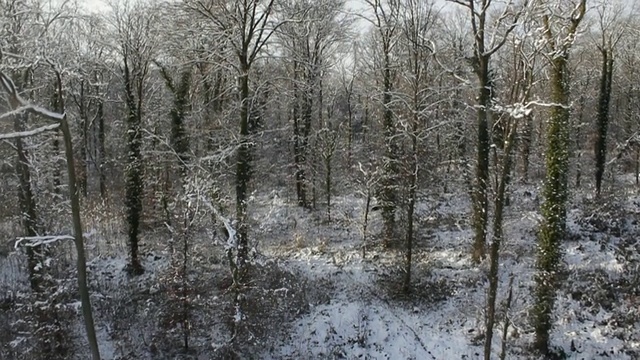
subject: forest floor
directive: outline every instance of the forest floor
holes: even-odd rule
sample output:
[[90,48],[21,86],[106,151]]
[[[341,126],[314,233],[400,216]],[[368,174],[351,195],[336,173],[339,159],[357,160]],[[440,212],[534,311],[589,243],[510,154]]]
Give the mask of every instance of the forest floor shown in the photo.
[[[252,235],[255,240],[254,266],[249,274],[252,281],[243,290],[242,307],[234,309],[228,266],[220,244],[214,246],[210,229],[199,234],[191,245],[192,258],[189,271],[191,320],[186,333],[174,316],[177,296],[172,290],[172,268],[162,230],[145,234],[142,263],[146,271],[143,276],[131,278],[126,274],[125,231],[98,229],[87,223],[88,249],[94,254],[89,264],[92,295],[103,359],[480,359],[482,351],[488,264],[473,265],[470,258],[471,239],[469,202],[467,194],[443,194],[436,197],[421,196],[417,207],[412,292],[406,296],[402,291],[404,249],[402,240],[385,250],[374,235],[380,232],[379,213],[372,212],[364,248],[362,226],[364,199],[353,196],[334,197],[330,222],[325,211],[305,211],[276,191],[252,197]],[[552,343],[566,359],[636,359],[640,357],[640,223],[640,198],[636,192],[595,200],[588,194],[574,195],[568,208],[568,234],[564,244],[564,270],[556,302]],[[499,319],[493,343],[493,353],[496,359],[501,352],[505,317],[511,321],[506,336],[506,359],[535,359],[528,348],[533,341],[528,312],[531,307],[540,189],[519,184],[513,192],[504,223],[505,237],[500,260]],[[68,308],[75,309],[74,336],[76,359],[87,359],[77,300],[69,299]],[[11,256],[0,259],[0,285],[10,281],[24,285],[26,280],[6,267]],[[12,341],[1,345],[18,349],[26,343],[25,336],[15,332]],[[509,310],[504,307],[511,282],[513,297]],[[185,332],[189,337],[189,349],[182,352]],[[120,244],[106,247],[104,241]]]
[[[361,235],[338,220],[331,226],[323,226],[314,238],[311,231],[293,236],[301,242],[297,248],[264,245],[265,254],[278,260],[282,266],[318,283],[329,284],[329,299],[312,307],[291,326],[285,337],[261,358],[284,359],[314,358],[324,359],[481,359],[484,336],[484,308],[486,300],[488,264],[474,266],[470,259],[471,238],[468,196],[462,195],[444,195],[436,199],[423,198],[416,214],[418,233],[414,251],[413,292],[407,296],[401,292],[403,251],[372,246],[363,257]],[[640,196],[630,196],[596,202],[586,197],[573,199],[568,212],[568,237],[563,245],[565,266],[557,299],[552,343],[567,359],[637,359],[640,355],[638,267]],[[501,351],[506,297],[513,277],[513,300],[507,312],[510,323],[506,344],[506,359],[529,359],[532,330],[528,324],[528,314],[532,301],[536,230],[539,220],[538,189],[520,186],[512,195],[504,225],[506,235],[500,262],[499,323],[493,342],[493,354],[497,358]],[[336,218],[353,219],[361,210],[361,203],[350,197],[336,200]],[[277,215],[262,220],[278,222]]]

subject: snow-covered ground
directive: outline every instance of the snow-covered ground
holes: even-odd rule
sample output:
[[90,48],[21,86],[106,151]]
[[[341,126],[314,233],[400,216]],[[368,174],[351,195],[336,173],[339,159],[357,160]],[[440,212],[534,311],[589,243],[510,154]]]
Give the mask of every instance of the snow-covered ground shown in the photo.
[[[412,295],[401,293],[403,246],[382,249],[376,236],[380,229],[379,213],[372,212],[363,256],[362,226],[364,199],[354,196],[334,197],[331,222],[324,211],[304,211],[277,191],[252,197],[252,232],[262,278],[252,283],[247,297],[253,297],[234,323],[261,323],[249,332],[255,341],[243,355],[253,359],[480,359],[484,340],[484,308],[486,297],[488,264],[474,265],[470,259],[469,203],[466,194],[423,195],[417,206]],[[586,196],[573,198],[568,214],[568,235],[564,245],[565,268],[556,303],[552,344],[569,359],[637,359],[640,355],[640,298],[638,266],[640,197],[631,195],[598,203]],[[222,350],[233,335],[229,331],[234,315],[228,284],[228,269],[220,247],[203,233],[193,246],[193,273],[189,275],[195,289],[190,354],[180,357],[168,353],[162,342],[176,330],[167,330],[162,315],[166,310],[169,257],[162,247],[162,237],[147,237],[142,263],[146,271],[142,277],[130,278],[126,272],[126,254],[99,254],[88,263],[99,338],[104,359],[160,358],[228,359]],[[493,355],[498,359],[502,346],[505,301],[513,278],[513,300],[508,312],[507,359],[532,359],[530,345],[533,341],[528,312],[531,308],[539,200],[538,189],[520,186],[512,195],[505,219],[505,239],[501,259],[497,326],[493,343]],[[13,257],[0,260],[0,287],[11,277],[17,277],[8,262]],[[75,337],[81,350],[84,340],[79,314]],[[96,234],[89,241],[100,242]],[[82,350],[75,358],[82,359]]]
[[[336,285],[329,302],[312,307],[308,313],[296,321],[275,350],[260,356],[266,359],[332,358],[365,359],[481,359],[487,282],[487,265],[473,266],[469,254],[471,233],[468,228],[468,204],[465,196],[447,196],[434,206],[433,200],[425,199],[418,207],[419,222],[432,227],[421,231],[414,257],[417,270],[414,274],[415,297],[404,299],[393,293],[401,288],[381,286],[381,278],[400,283],[402,254],[377,247],[368,250],[367,258],[362,260],[361,245],[353,228],[350,237],[344,236],[348,230],[326,226],[320,232],[322,238],[303,241],[306,246],[288,251],[262,244],[268,255],[281,259],[282,266],[292,269],[306,278],[327,280]],[[593,240],[583,212],[575,209],[569,213],[569,231],[575,238],[564,243],[567,278],[558,295],[552,343],[572,359],[597,359],[602,358],[635,359],[640,349],[636,297],[622,293],[611,294],[613,303],[606,309],[595,301],[589,304],[584,293],[603,291],[601,286],[626,277],[636,270],[637,251],[629,254],[628,258],[621,257],[617,244],[626,241],[623,237],[636,235],[637,227],[629,226],[618,237],[601,233],[607,239]],[[514,277],[513,288],[514,299],[508,312],[511,323],[507,338],[507,359],[529,359],[532,336],[528,321],[535,260],[535,231],[539,217],[536,211],[535,188],[514,194],[505,223],[506,239],[501,260],[499,302],[507,298],[509,278]],[[352,198],[336,199],[337,213],[358,207],[362,204]],[[502,325],[498,325],[493,344],[496,359],[502,346]],[[591,281],[590,274],[601,274],[605,283],[601,284]],[[627,313],[632,322],[623,327],[618,323]],[[299,221],[296,233],[313,234],[313,229],[301,230]],[[279,204],[279,211],[285,211],[286,204]],[[361,214],[361,208],[352,212]],[[428,296],[429,292],[442,294]]]

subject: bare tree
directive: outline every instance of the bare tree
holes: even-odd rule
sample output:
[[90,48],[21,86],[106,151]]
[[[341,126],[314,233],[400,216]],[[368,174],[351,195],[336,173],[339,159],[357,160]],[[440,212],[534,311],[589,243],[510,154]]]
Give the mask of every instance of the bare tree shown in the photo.
[[400,120],[401,128],[405,129],[402,134],[408,139],[409,146],[402,167],[407,179],[406,183],[406,210],[407,222],[406,227],[405,258],[403,288],[407,294],[411,289],[412,260],[414,237],[414,216],[421,162],[417,161],[420,155],[420,148],[425,147],[424,140],[429,129],[424,127],[427,122],[426,118],[432,115],[435,101],[429,81],[434,78],[430,73],[435,50],[431,32],[438,15],[433,3],[415,0],[407,0],[402,7],[400,16],[402,23],[400,44],[402,49],[402,53],[406,56],[406,65],[402,72],[403,85],[402,90],[407,115],[405,120]]
[[127,211],[128,232],[130,251],[130,274],[138,275],[144,272],[138,257],[139,249],[139,235],[143,208],[142,204],[144,189],[143,171],[142,142],[143,109],[145,100],[145,88],[148,77],[154,49],[153,34],[155,23],[155,14],[141,4],[133,5],[126,1],[120,5],[113,4],[112,21],[116,35],[115,46],[121,62],[120,68],[124,85],[124,97],[126,109],[127,162],[125,171],[126,187],[125,203]]
[[[20,96],[14,82],[0,70],[0,83],[7,94],[12,111],[16,115],[26,112],[34,114],[55,122],[53,126],[49,125],[30,131],[21,131],[6,135],[0,137],[5,138],[21,138],[35,135],[42,132],[60,128],[63,136],[66,154],[69,192],[71,200],[73,229],[74,233],[73,239],[76,247],[78,282],[80,296],[86,331],[93,360],[100,360],[100,355],[95,330],[87,281],[86,260],[84,246],[84,241],[80,216],[80,207],[79,192],[76,185],[75,166],[71,135],[65,114],[55,113],[29,103]],[[45,237],[31,236],[25,239],[30,240],[37,244],[52,239]],[[54,240],[61,237],[53,237]]]
[[596,140],[594,149],[596,162],[595,167],[596,196],[600,196],[602,183],[606,162],[607,138],[609,123],[610,103],[611,99],[615,52],[618,43],[627,27],[629,17],[621,19],[622,15],[625,10],[624,5],[618,4],[617,5],[604,2],[601,6],[597,8],[600,37],[596,45],[602,57],[602,61],[596,127]]
[[184,0],[185,6],[194,13],[210,21],[218,36],[222,37],[232,53],[228,60],[237,74],[237,99],[239,118],[238,146],[236,153],[236,172],[235,179],[236,195],[237,259],[238,267],[242,272],[248,257],[249,248],[248,243],[247,204],[248,191],[252,170],[251,166],[252,152],[251,136],[252,132],[251,119],[252,95],[250,77],[251,71],[259,56],[275,32],[285,22],[281,21],[274,21],[273,16],[277,2],[273,0],[246,0],[236,1],[214,0]]
[[398,147],[396,143],[397,126],[393,108],[393,92],[397,76],[396,61],[394,54],[400,31],[400,0],[365,0],[373,14],[371,18],[366,19],[372,24],[377,57],[374,67],[379,81],[382,85],[380,90],[382,97],[380,102],[382,109],[382,123],[384,135],[384,153],[381,158],[382,178],[380,182],[379,199],[383,222],[383,241],[385,246],[389,246],[394,238],[396,229],[397,189],[396,185],[398,173]]
[[277,35],[279,44],[285,49],[287,55],[285,60],[290,64],[292,76],[291,81],[293,95],[291,103],[291,114],[293,129],[294,174],[298,206],[309,207],[309,203],[307,187],[308,181],[309,153],[310,137],[314,123],[316,127],[321,126],[320,119],[323,115],[322,102],[322,94],[323,78],[331,65],[331,57],[343,42],[348,34],[349,19],[345,17],[343,11],[345,4],[343,0],[327,0],[317,1],[299,0],[284,5],[281,16],[285,19],[290,18],[296,18],[296,22],[289,22],[280,28]]
[[[535,60],[540,51],[527,39],[526,34],[530,31],[530,20],[520,28],[524,30],[510,42],[511,58],[506,59],[510,67],[504,70],[508,72],[507,78],[512,80],[506,88],[506,94],[502,97],[509,103],[503,104],[494,103],[492,109],[498,116],[497,121],[503,131],[501,144],[493,148],[495,154],[497,171],[495,184],[493,228],[489,250],[490,265],[488,278],[489,282],[486,310],[484,356],[484,360],[490,360],[495,322],[496,322],[496,307],[499,279],[500,251],[504,235],[503,220],[508,197],[508,188],[512,171],[513,157],[519,127],[523,121],[527,121],[531,111],[530,95],[534,82]],[[507,335],[503,335],[503,350],[506,346],[504,342]],[[508,329],[502,329],[505,334]]]
[[[478,81],[477,110],[477,130],[478,136],[476,174],[473,196],[473,224],[475,235],[472,255],[475,262],[479,262],[485,255],[486,237],[489,207],[487,191],[489,183],[489,155],[491,142],[490,129],[491,114],[490,110],[493,99],[494,81],[492,77],[490,64],[491,58],[505,43],[510,33],[515,29],[522,11],[514,1],[510,0],[502,6],[499,14],[493,23],[495,24],[493,28],[488,28],[491,12],[495,6],[491,0],[448,0],[468,8],[474,41],[473,55],[469,60]],[[522,7],[526,6],[527,1],[523,1]]]

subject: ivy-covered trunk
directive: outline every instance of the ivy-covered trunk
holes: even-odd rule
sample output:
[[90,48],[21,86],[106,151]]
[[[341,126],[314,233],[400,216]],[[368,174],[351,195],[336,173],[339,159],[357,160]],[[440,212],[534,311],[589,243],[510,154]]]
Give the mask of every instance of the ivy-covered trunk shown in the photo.
[[552,106],[547,133],[546,169],[547,173],[543,191],[544,199],[542,210],[543,220],[539,235],[535,297],[536,301],[534,313],[534,324],[536,336],[535,348],[544,353],[548,351],[549,332],[552,326],[552,313],[554,305],[557,278],[561,257],[561,242],[565,233],[568,170],[569,162],[569,143],[570,115],[568,107],[567,70],[567,59],[560,57],[554,60],[551,75],[552,101],[556,105]]
[[[561,242],[565,236],[566,218],[566,205],[568,197],[568,180],[570,133],[569,84],[568,58],[571,43],[562,39],[573,39],[586,10],[586,0],[581,0],[579,6],[574,10],[566,34],[553,34],[548,16],[543,17],[545,34],[549,42],[550,52],[553,56],[550,60],[550,76],[551,98],[550,117],[547,130],[546,167],[546,177],[543,191],[544,201],[541,208],[543,218],[539,233],[535,280],[535,302],[532,315],[535,335],[534,348],[546,356],[549,352],[549,338],[552,327],[552,317],[558,283],[557,277],[561,262]],[[556,40],[555,36],[562,40]]]

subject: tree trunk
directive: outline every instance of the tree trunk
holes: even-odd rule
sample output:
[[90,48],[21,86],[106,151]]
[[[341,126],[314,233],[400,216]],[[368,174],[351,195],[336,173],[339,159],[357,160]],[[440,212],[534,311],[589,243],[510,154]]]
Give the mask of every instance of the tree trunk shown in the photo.
[[78,191],[76,184],[75,165],[72,144],[72,138],[69,129],[66,117],[61,120],[61,126],[64,142],[67,161],[67,168],[69,183],[69,191],[71,202],[74,233],[74,238],[77,254],[77,263],[78,283],[82,309],[89,344],[93,360],[100,360],[100,355],[99,350],[92,313],[90,298],[87,282],[86,260],[85,256],[84,243],[80,213],[80,203]]
[[80,92],[79,97],[76,102],[79,108],[80,127],[81,131],[80,137],[81,137],[78,160],[77,179],[78,187],[85,198],[87,195],[88,167],[87,154],[87,148],[89,132],[89,124],[87,111],[87,107],[85,101],[85,81],[80,81]]
[[[37,210],[37,204],[33,189],[31,182],[31,173],[28,152],[23,139],[19,137],[15,140],[17,154],[16,171],[19,181],[19,201],[23,227],[26,236],[34,236],[41,235],[38,223]],[[45,255],[43,246],[40,245],[26,248],[30,286],[34,292],[39,292],[41,289],[43,274],[43,267],[40,265],[44,259]],[[28,114],[14,115],[14,131],[20,132],[25,130],[25,125],[28,119]],[[25,70],[22,80],[23,85],[28,83],[30,72]],[[13,104],[13,109],[20,104]]]
[[102,199],[105,200],[107,195],[106,176],[106,161],[105,138],[105,131],[104,116],[103,101],[99,99],[97,113],[96,115],[98,124],[98,153],[99,151],[98,162],[99,180],[100,194]]
[[522,182],[526,184],[529,180],[529,170],[531,149],[533,132],[533,120],[532,115],[527,115],[523,118],[524,124],[520,143],[521,145],[522,171],[521,169]]
[[306,149],[303,126],[300,118],[300,90],[298,82],[299,82],[299,66],[298,62],[294,62],[294,67],[293,72],[294,76],[293,83],[293,88],[294,96],[292,114],[294,138],[293,137],[294,145],[294,157],[295,179],[297,202],[298,206],[304,207],[308,207],[306,192],[306,187],[305,164],[306,160],[305,151]]
[[[38,223],[37,221],[36,202],[31,183],[31,174],[27,151],[22,138],[17,138],[15,143],[17,154],[16,170],[19,181],[19,201],[25,235],[30,237],[39,235]],[[36,292],[40,291],[40,287],[42,276],[42,268],[39,264],[44,260],[43,248],[41,245],[27,248],[26,249],[28,260],[29,277],[31,288]],[[24,130],[25,115],[15,115],[14,126],[14,131],[19,132]]]
[[601,193],[602,178],[605,170],[606,156],[607,136],[609,117],[609,109],[611,94],[613,66],[613,55],[604,48],[602,51],[602,68],[599,101],[596,130],[597,130],[597,136],[595,146],[596,172],[595,170],[596,190],[596,196],[599,197]]
[[325,157],[325,166],[326,170],[325,179],[325,186],[327,206],[327,213],[328,221],[331,221],[331,168],[332,154],[328,154]]
[[484,56],[479,56],[479,63],[477,71],[480,87],[478,98],[477,123],[478,135],[476,177],[475,188],[473,194],[473,216],[474,238],[473,252],[472,257],[474,262],[478,262],[485,257],[485,249],[488,214],[488,206],[487,191],[489,179],[489,154],[490,144],[488,122],[491,95],[490,80],[488,66],[488,57]]
[[[495,199],[493,234],[490,251],[489,288],[487,301],[486,322],[486,332],[484,348],[484,360],[491,360],[491,349],[495,319],[495,314],[497,297],[497,293],[499,282],[499,269],[500,249],[503,236],[503,218],[504,208],[506,204],[506,191],[509,181],[511,171],[512,157],[512,153],[515,140],[516,128],[516,123],[511,124],[504,148],[502,169]],[[510,121],[516,122],[515,118]]]
[[248,239],[247,216],[247,194],[248,186],[251,176],[251,166],[250,162],[251,158],[250,148],[249,129],[248,125],[249,121],[249,67],[247,63],[247,59],[241,59],[241,73],[238,79],[240,110],[240,143],[237,152],[236,183],[236,206],[238,249],[238,264],[241,274],[244,273],[244,266],[248,256]]
[[[417,135],[418,125],[417,110],[415,108],[414,114],[411,138],[412,144],[410,168],[410,172],[409,201],[407,205],[407,228],[406,239],[405,262],[405,276],[403,286],[403,290],[407,295],[411,290],[412,258],[414,234],[414,211],[415,207],[418,177],[418,152]],[[417,100],[416,102],[416,108],[417,108]]]
[[[143,183],[143,179],[141,147],[142,143],[141,124],[141,98],[136,99],[133,90],[133,86],[138,86],[138,96],[140,96],[142,84],[134,84],[125,58],[125,84],[127,111],[127,139],[128,151],[126,173],[126,186],[125,202],[128,226],[128,235],[130,250],[130,257],[129,272],[133,275],[141,275],[144,271],[139,260],[138,254],[139,248],[139,234],[142,211]],[[136,81],[142,82],[141,78]]]
[[[581,162],[582,154],[582,146],[581,137],[582,139],[581,128],[583,123],[585,103],[586,99],[584,95],[581,95],[579,101],[579,106],[580,108],[576,126],[574,127],[575,133],[575,149],[577,152],[576,171],[576,175],[575,184],[576,188],[581,188],[582,170],[582,160]],[[589,82],[588,79],[585,87],[588,87]]]
[[174,89],[174,103],[170,112],[171,118],[171,145],[178,158],[181,171],[181,178],[185,178],[187,170],[187,166],[189,161],[189,148],[190,150],[189,138],[184,123],[189,102],[189,92],[191,84],[191,69],[184,69],[181,75],[180,81]]
[[569,158],[569,141],[570,115],[568,107],[568,73],[566,57],[557,57],[552,62],[551,77],[552,103],[559,104],[551,107],[550,119],[547,132],[546,169],[547,173],[544,188],[544,201],[542,209],[543,220],[540,231],[538,248],[535,296],[534,317],[535,340],[534,347],[543,354],[547,354],[549,350],[549,333],[552,327],[552,315],[555,298],[555,290],[557,286],[557,274],[560,266],[561,256],[560,242],[564,236],[566,221],[566,204],[568,193],[567,185]]
[[391,70],[391,61],[388,47],[385,43],[384,65],[383,74],[383,119],[385,146],[385,151],[383,161],[383,172],[382,187],[380,196],[383,222],[383,242],[385,246],[389,246],[394,237],[395,231],[395,214],[397,198],[396,190],[397,164],[397,151],[394,137],[396,132],[393,112],[391,106],[392,97],[391,93],[393,85]]

